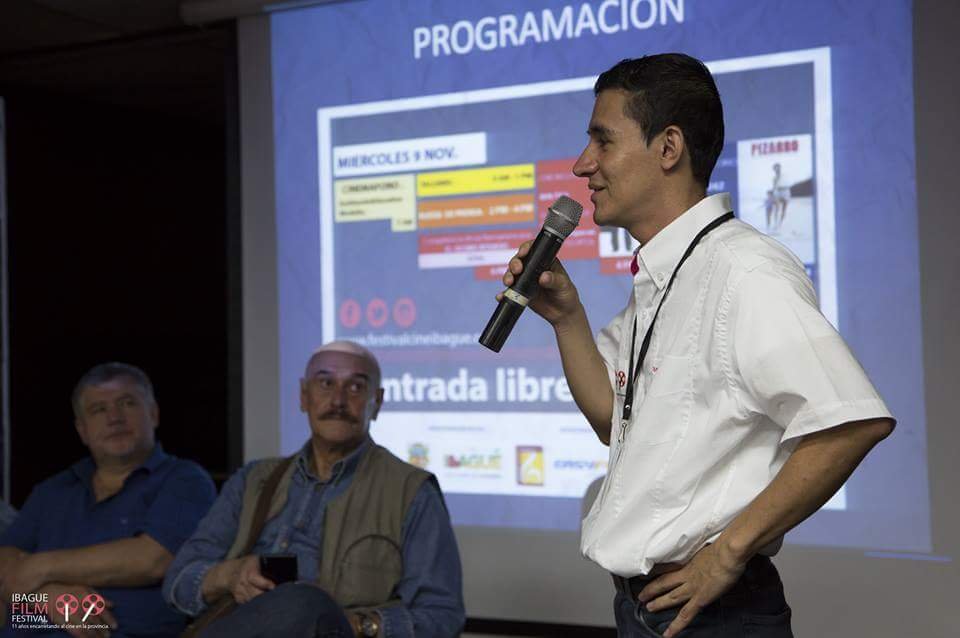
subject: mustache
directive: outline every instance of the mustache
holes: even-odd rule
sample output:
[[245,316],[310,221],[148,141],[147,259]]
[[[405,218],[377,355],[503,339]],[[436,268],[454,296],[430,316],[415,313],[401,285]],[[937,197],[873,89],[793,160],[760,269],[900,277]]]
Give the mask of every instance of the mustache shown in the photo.
[[359,421],[354,415],[342,410],[330,410],[320,415],[320,420],[334,419],[347,421],[353,423],[358,423]]

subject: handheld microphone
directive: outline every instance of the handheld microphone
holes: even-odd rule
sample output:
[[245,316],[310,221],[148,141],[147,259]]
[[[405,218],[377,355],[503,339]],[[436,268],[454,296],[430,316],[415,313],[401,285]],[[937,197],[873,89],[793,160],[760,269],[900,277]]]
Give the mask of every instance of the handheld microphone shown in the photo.
[[495,352],[499,352],[504,344],[523,310],[539,291],[539,278],[543,271],[550,267],[563,242],[572,232],[579,222],[583,208],[581,204],[566,196],[562,196],[550,206],[543,226],[527,254],[522,260],[524,268],[511,287],[506,289],[502,298],[487,324],[479,340],[480,344]]

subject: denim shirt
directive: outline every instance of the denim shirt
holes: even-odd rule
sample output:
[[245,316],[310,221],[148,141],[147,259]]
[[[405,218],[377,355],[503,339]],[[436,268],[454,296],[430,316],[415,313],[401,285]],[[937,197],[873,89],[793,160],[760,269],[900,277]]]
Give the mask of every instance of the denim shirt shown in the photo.
[[[458,552],[448,513],[436,482],[428,479],[418,490],[405,516],[401,535],[403,575],[394,592],[402,604],[380,609],[384,636],[391,638],[438,638],[458,635],[464,621],[461,568]],[[281,553],[296,554],[300,581],[317,580],[327,506],[346,491],[353,479],[360,460],[371,447],[369,439],[357,449],[334,465],[328,481],[319,480],[313,471],[309,441],[297,455],[285,506],[279,514],[267,522],[253,549],[252,554]],[[186,542],[168,570],[163,587],[164,598],[182,612],[197,617],[207,606],[203,599],[201,585],[208,571],[225,558],[236,537],[247,476],[254,462],[244,466],[228,480],[217,500],[192,537]]]

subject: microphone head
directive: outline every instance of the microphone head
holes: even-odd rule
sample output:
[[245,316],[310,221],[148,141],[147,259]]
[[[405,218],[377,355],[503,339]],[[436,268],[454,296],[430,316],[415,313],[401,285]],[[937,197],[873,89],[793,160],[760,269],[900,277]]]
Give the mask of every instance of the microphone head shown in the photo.
[[543,227],[564,239],[565,239],[571,234],[578,224],[582,214],[583,208],[581,204],[569,197],[565,196],[560,196],[549,208]]

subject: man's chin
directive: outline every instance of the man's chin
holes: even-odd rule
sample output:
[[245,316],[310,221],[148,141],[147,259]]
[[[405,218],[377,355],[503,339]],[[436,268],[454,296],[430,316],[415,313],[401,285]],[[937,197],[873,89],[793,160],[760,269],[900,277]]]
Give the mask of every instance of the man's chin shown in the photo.
[[140,454],[141,450],[136,441],[129,437],[117,437],[107,441],[102,447],[100,457],[120,461],[127,460]]

